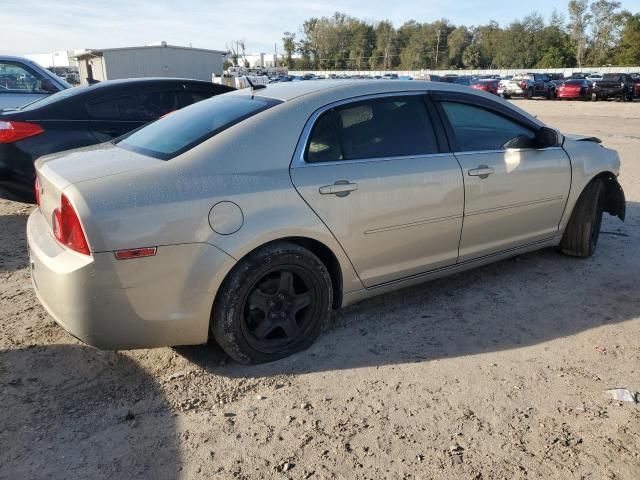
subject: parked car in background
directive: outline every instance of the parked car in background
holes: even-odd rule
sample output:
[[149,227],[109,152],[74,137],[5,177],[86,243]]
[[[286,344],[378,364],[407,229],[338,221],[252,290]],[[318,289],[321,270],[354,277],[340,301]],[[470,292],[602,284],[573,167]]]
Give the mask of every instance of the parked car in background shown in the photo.
[[0,55],[0,110],[18,107],[33,101],[72,87],[63,79],[29,59],[20,57]]
[[632,101],[635,94],[636,85],[630,74],[622,73],[605,73],[601,80],[597,82],[593,89],[592,100],[606,100],[610,98],[618,98],[624,101]]
[[472,88],[494,94],[494,95],[498,95],[499,81],[495,79],[481,79],[474,81],[471,85]]
[[632,74],[631,76],[632,80],[634,83],[634,95],[636,98],[640,98],[640,74]]
[[592,91],[593,87],[591,81],[584,79],[570,79],[565,81],[562,85],[557,88],[557,98],[562,99],[577,99],[586,100],[591,99]]
[[35,201],[32,187],[34,176],[34,161],[40,156],[61,151],[109,141],[173,111],[218,94],[235,90],[231,87],[202,81],[164,78],[158,79],[146,78],[102,82],[91,86],[68,89],[18,109],[0,112],[0,197],[29,202]]
[[[556,85],[546,74],[531,73],[516,75],[506,84],[507,88],[503,88],[500,95],[505,96],[506,91],[507,98],[513,96],[521,96],[527,99],[538,97],[544,97],[548,99],[555,99]],[[516,88],[512,87],[517,84]]]
[[361,80],[272,84],[255,94],[247,89],[212,98],[180,110],[114,142],[47,156],[36,161],[39,205],[29,217],[27,229],[33,285],[42,304],[58,323],[82,341],[108,350],[206,343],[211,335],[232,358],[243,363],[272,361],[309,347],[334,309],[389,291],[537,249],[558,246],[567,256],[588,257],[596,250],[603,212],[625,218],[625,198],[617,179],[620,163],[618,154],[590,136],[566,137],[514,106],[466,87],[436,82]]
[[469,76],[447,75],[443,75],[445,76],[441,76],[439,81],[447,83],[451,83],[459,85],[471,86],[474,80],[473,77]]

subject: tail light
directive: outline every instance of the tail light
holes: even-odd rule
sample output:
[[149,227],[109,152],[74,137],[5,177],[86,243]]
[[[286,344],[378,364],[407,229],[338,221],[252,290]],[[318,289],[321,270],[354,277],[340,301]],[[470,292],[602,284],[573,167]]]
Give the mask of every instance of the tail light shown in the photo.
[[524,90],[525,88],[526,90],[526,83],[523,79],[523,81],[521,81],[519,85],[520,85],[520,88]]
[[0,143],[12,143],[27,138],[38,135],[44,132],[44,129],[39,125],[34,123],[13,121],[0,121]]
[[34,184],[34,190],[36,203],[39,208],[40,206],[40,186],[38,177],[36,176]]
[[73,207],[65,195],[61,194],[61,207],[54,210],[52,219],[55,238],[62,244],[75,251],[86,255],[90,254],[87,242],[81,225],[78,217]]

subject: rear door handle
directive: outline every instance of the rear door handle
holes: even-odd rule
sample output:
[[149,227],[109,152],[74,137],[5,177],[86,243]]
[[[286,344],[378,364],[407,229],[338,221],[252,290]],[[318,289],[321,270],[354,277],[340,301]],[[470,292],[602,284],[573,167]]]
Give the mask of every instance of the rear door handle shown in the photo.
[[490,175],[494,173],[495,173],[494,169],[485,165],[481,165],[477,167],[478,168],[468,170],[468,175],[471,176],[477,176],[481,178],[481,179],[485,179]]
[[333,185],[329,185],[323,186],[319,188],[319,193],[323,195],[331,194],[335,195],[339,197],[344,197],[350,194],[349,193],[358,189],[357,183],[352,183],[346,180],[337,180]]

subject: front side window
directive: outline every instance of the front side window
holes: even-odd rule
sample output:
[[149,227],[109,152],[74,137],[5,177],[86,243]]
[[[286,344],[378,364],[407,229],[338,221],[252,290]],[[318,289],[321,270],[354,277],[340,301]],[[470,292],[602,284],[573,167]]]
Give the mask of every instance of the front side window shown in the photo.
[[465,103],[449,102],[445,101],[441,104],[452,128],[454,133],[458,151],[474,151],[501,150],[509,148],[526,148],[531,147],[535,136],[534,132],[514,121],[484,108]]
[[46,79],[41,75],[18,63],[0,61],[0,92],[4,91],[22,93],[51,93],[50,80]]
[[281,102],[275,99],[256,96],[252,97],[245,95],[221,95],[194,104],[177,111],[132,133],[118,142],[118,146],[146,155],[165,160],[170,159],[192,148],[222,131]]
[[320,116],[311,133],[306,153],[306,161],[311,162],[368,159],[431,154],[438,152],[438,146],[429,116],[421,96],[415,95],[387,97],[352,103],[332,109]]

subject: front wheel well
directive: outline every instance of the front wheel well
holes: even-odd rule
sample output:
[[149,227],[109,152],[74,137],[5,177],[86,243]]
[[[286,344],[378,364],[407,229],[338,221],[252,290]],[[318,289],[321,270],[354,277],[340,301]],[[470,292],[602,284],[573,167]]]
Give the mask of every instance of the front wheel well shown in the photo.
[[605,188],[605,202],[603,210],[608,213],[619,218],[624,221],[626,213],[626,202],[624,192],[619,184],[615,175],[611,172],[602,172],[596,176],[591,181],[599,179],[603,181]]

